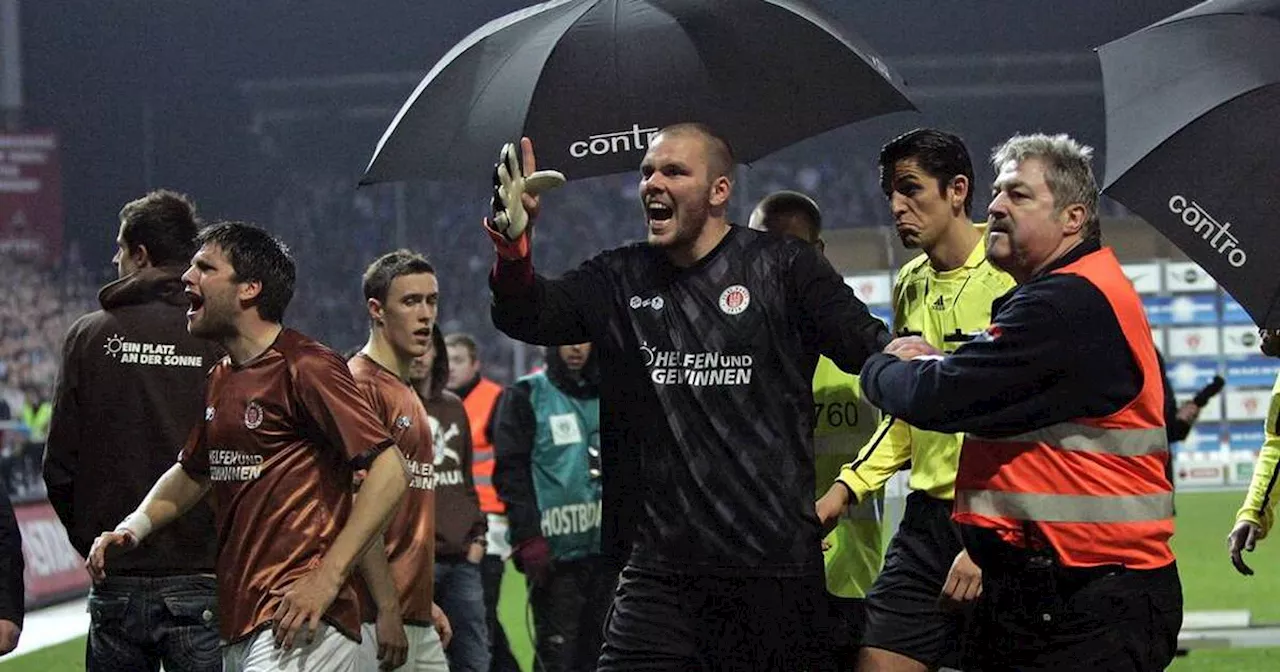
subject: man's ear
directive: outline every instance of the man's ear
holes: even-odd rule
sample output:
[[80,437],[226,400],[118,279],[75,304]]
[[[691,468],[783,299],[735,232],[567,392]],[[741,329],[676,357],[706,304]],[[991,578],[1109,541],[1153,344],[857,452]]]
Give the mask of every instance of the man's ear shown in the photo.
[[972,187],[969,179],[964,175],[956,175],[950,180],[949,186],[951,206],[954,211],[963,213],[965,208],[965,203]]
[[1083,204],[1076,203],[1067,206],[1062,210],[1061,219],[1062,228],[1064,235],[1074,235],[1082,232],[1087,221],[1087,210]]
[[237,297],[242,304],[251,302],[261,294],[262,288],[262,283],[257,279],[252,281],[241,281],[238,285]]
[[385,313],[385,309],[381,302],[375,298],[367,298],[367,310],[371,321],[377,324],[381,324]]
[[140,269],[153,266],[146,245],[140,244],[133,248],[129,248],[128,252],[136,268]]
[[732,190],[732,181],[726,176],[721,175],[713,180],[710,187],[710,205],[713,207],[723,207],[728,203]]

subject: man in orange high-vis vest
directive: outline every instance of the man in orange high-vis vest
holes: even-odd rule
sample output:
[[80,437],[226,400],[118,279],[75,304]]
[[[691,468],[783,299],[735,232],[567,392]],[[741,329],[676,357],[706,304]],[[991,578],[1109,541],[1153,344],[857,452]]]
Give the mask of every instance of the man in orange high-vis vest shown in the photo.
[[1182,609],[1181,587],[1169,541],[1172,534],[1172,487],[1164,473],[1167,448],[1160,369],[1142,305],[1111,250],[1100,245],[1096,186],[1090,165],[1091,150],[1064,135],[1013,137],[992,154],[997,176],[989,209],[987,259],[1013,276],[1019,286],[994,302],[992,324],[984,335],[944,357],[917,337],[899,339],[864,365],[860,375],[866,397],[885,412],[928,430],[967,433],[960,455],[954,514],[970,557],[984,570],[981,591],[963,670],[1163,670],[1175,654]]
[[448,389],[462,399],[471,429],[473,449],[472,472],[481,510],[487,518],[487,536],[474,542],[485,549],[480,563],[487,623],[490,638],[492,659],[488,672],[520,672],[496,613],[506,561],[511,554],[505,506],[498,496],[492,480],[495,455],[491,439],[491,421],[503,387],[481,374],[482,365],[476,340],[468,334],[454,333],[445,337],[449,366]]

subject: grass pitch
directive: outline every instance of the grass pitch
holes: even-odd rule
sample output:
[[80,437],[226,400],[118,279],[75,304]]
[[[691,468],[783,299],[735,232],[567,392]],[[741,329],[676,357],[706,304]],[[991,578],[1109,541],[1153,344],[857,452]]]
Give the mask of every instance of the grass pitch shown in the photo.
[[[1243,492],[1194,492],[1178,494],[1177,533],[1174,540],[1188,610],[1250,609],[1255,623],[1280,623],[1280,541],[1272,539],[1263,542],[1257,551],[1245,559],[1257,573],[1251,577],[1239,576],[1231,567],[1225,551],[1225,537],[1230,529]],[[1169,669],[1175,672],[1267,672],[1280,669],[1280,648],[1271,649],[1199,650],[1175,661]],[[509,567],[503,583],[500,615],[514,653],[526,671],[531,669],[532,648],[529,634],[523,576]],[[0,661],[0,672],[67,672],[84,670],[84,637],[7,661]]]

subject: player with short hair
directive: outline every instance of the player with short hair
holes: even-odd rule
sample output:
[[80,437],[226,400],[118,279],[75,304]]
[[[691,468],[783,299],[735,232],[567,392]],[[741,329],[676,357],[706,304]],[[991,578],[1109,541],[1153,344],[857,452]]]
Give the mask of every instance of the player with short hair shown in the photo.
[[[824,564],[831,621],[828,648],[833,664],[840,670],[855,665],[865,619],[865,597],[880,570],[882,562],[882,524],[884,516],[883,488],[847,506],[839,515],[839,521],[824,539]],[[823,494],[839,474],[844,464],[851,462],[874,434],[880,413],[862,399],[857,376],[842,371],[828,358],[821,356],[813,377],[814,415],[814,440],[817,496]],[[803,193],[785,190],[769,194],[759,202],[750,215],[749,228],[797,237],[823,252],[822,215],[817,203]]]
[[[113,553],[129,549],[182,515],[212,490],[218,533],[219,626],[225,670],[350,671],[358,669],[360,633],[358,603],[348,578],[367,546],[387,522],[409,482],[399,452],[357,387],[340,355],[280,323],[293,293],[295,266],[284,244],[257,226],[231,222],[206,228],[198,237],[199,248],[182,280],[189,300],[188,329],[192,334],[218,342],[228,354],[209,372],[206,407],[175,464],[159,480],[133,514],[95,540],[86,563],[92,576],[100,581]],[[367,467],[364,495],[352,504],[352,474]]]
[[409,382],[412,361],[430,348],[440,296],[435,269],[423,256],[404,249],[381,255],[364,272],[362,286],[371,328],[366,345],[347,362],[353,377],[405,457],[410,472],[409,490],[384,532],[384,544],[372,544],[361,565],[364,581],[357,584],[363,620],[363,642],[367,666],[394,670],[408,662],[407,670],[426,672],[448,672],[443,644],[434,624],[437,608],[433,603],[435,512],[432,433],[426,410]]
[[[962,435],[926,431],[887,416],[868,445],[847,465],[818,505],[819,517],[830,522],[845,508],[878,492],[891,476],[910,464],[910,488],[903,519],[886,552],[883,569],[867,597],[866,622],[858,669],[912,672],[958,665],[967,620],[963,606],[981,593],[981,571],[965,553],[951,516]],[[919,336],[946,353],[981,333],[990,324],[992,302],[1015,287],[1011,276],[988,262],[982,228],[970,221],[974,172],[968,150],[958,135],[923,127],[898,136],[885,145],[880,154],[881,183],[903,246],[923,252],[902,266],[893,287],[894,333]]]
[[735,160],[726,142],[703,124],[677,124],[655,133],[640,167],[639,194],[648,241],[603,252],[554,280],[536,276],[530,256],[529,221],[539,208],[534,193],[556,181],[537,171],[530,141],[522,139],[523,171],[514,145],[503,149],[490,232],[499,257],[491,277],[494,325],[514,338],[544,346],[591,342],[600,353],[604,550],[627,559],[607,626],[599,670],[795,669],[814,658],[826,611],[820,532],[811,496],[815,476],[812,440],[812,376],[821,353],[849,372],[889,341],[889,334],[812,245],[732,225],[728,216]]

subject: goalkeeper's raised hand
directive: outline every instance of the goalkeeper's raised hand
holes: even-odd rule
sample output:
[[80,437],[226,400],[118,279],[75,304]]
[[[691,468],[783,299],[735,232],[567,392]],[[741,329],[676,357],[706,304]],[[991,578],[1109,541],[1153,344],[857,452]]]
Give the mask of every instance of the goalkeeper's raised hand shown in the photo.
[[491,202],[491,216],[484,223],[500,255],[509,259],[523,258],[529,253],[529,224],[537,215],[540,208],[539,194],[562,185],[565,181],[563,174],[552,170],[538,171],[531,141],[527,138],[521,138],[518,154],[515,144],[509,143],[503,146],[494,171],[494,190]]

